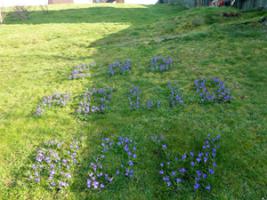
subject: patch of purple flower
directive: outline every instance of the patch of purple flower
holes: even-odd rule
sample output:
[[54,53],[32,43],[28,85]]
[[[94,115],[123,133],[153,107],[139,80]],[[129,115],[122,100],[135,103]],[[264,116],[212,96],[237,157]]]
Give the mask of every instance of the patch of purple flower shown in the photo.
[[209,80],[203,79],[195,80],[194,83],[196,90],[196,91],[200,98],[201,103],[209,103],[214,102],[221,103],[230,102],[232,99],[232,97],[229,89],[227,88],[226,87],[224,82],[218,78],[213,78]]
[[55,93],[52,95],[48,96],[44,96],[38,105],[36,109],[35,114],[36,116],[40,116],[43,115],[44,112],[46,107],[50,108],[50,107],[54,106],[58,106],[63,107],[67,105],[67,103],[70,99],[70,95],[66,93],[65,94],[59,93]]
[[90,67],[92,67],[96,65],[96,63],[93,63],[89,64],[83,64],[73,67],[73,69],[70,76],[69,75],[69,79],[74,80],[72,79],[77,79],[89,77],[90,75]]
[[177,87],[173,85],[169,82],[168,85],[169,91],[170,89],[169,101],[170,107],[174,107],[178,105],[183,105],[184,103],[181,92],[178,88],[179,87]]
[[[161,148],[162,157],[164,158],[160,164],[159,174],[161,175],[165,186],[169,189],[175,190],[179,188],[180,189],[187,186],[187,185],[191,185],[193,190],[196,191],[200,190],[203,191],[211,191],[211,178],[213,174],[214,176],[215,171],[214,169],[216,165],[215,158],[216,160],[216,155],[212,157],[212,152],[216,152],[218,145],[215,144],[220,140],[220,135],[212,138],[209,136],[205,139],[204,144],[199,146],[199,151],[191,151],[187,157],[187,153],[179,154],[169,151],[165,148]],[[202,149],[203,145],[209,146],[211,147]],[[180,155],[181,160],[177,158],[177,155]],[[169,164],[163,164],[167,162]],[[184,186],[180,185],[184,183]]]
[[87,90],[83,95],[83,99],[79,104],[78,108],[76,111],[77,113],[84,114],[99,113],[103,113],[108,110],[108,106],[111,100],[113,90],[110,88],[100,88],[98,89],[94,88],[91,90]]
[[141,91],[138,87],[134,86],[129,90],[128,98],[130,106],[130,107],[132,110],[136,110],[140,108],[141,107],[140,102],[140,97]]
[[108,72],[110,76],[114,76],[114,75],[119,73],[120,74],[125,74],[131,70],[131,60],[128,59],[123,62],[117,61],[109,65],[109,69]]
[[150,66],[150,70],[153,71],[160,72],[164,72],[170,70],[170,69],[172,66],[173,62],[172,58],[168,57],[159,56],[155,56],[151,59]]
[[[89,176],[87,179],[87,189],[101,190],[105,188],[108,184],[112,183],[115,178],[119,176],[122,176],[130,178],[134,176],[134,168],[136,161],[136,155],[134,152],[136,151],[136,147],[133,141],[126,137],[118,137],[114,139],[110,138],[103,138],[102,141],[100,151],[100,155],[95,158],[94,161],[90,163],[89,172]],[[120,153],[122,158],[119,163],[119,165],[112,168],[106,165],[106,158],[113,153]]]
[[79,141],[74,141],[70,144],[65,143],[56,141],[55,139],[51,141],[47,142],[41,147],[36,151],[35,159],[32,164],[31,170],[28,172],[30,173],[29,178],[30,182],[41,184],[41,186],[48,187],[51,189],[60,190],[69,186],[71,182],[72,178],[72,174],[74,170],[74,168],[77,163],[77,159],[79,148]]
[[149,110],[153,109],[154,108],[160,108],[161,106],[161,101],[160,100],[154,101],[150,99],[146,101],[146,103],[145,107]]

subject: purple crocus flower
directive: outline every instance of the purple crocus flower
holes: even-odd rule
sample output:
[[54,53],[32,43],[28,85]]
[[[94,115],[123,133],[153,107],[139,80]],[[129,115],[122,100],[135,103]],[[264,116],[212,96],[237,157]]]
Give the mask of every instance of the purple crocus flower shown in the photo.
[[168,182],[170,180],[169,176],[164,176],[163,179],[163,181]]
[[211,186],[209,185],[208,185],[204,188],[208,191],[212,190],[211,189]]
[[183,153],[182,160],[185,160],[187,157],[186,152],[184,155]]
[[179,171],[181,173],[185,173],[186,171],[186,169],[184,168],[180,168]]
[[214,170],[210,168],[209,171],[210,174],[214,174]]
[[129,166],[133,166],[134,165],[133,161],[129,160],[128,164]]
[[199,178],[202,174],[203,173],[199,170],[196,170],[197,175]]
[[200,184],[199,183],[195,183],[194,185],[194,189],[195,191],[199,189],[200,188]]
[[182,179],[178,178],[175,179],[175,180],[177,184],[182,182]]
[[94,188],[94,189],[98,189],[99,185],[99,182],[97,181],[93,181],[93,184],[92,184]]

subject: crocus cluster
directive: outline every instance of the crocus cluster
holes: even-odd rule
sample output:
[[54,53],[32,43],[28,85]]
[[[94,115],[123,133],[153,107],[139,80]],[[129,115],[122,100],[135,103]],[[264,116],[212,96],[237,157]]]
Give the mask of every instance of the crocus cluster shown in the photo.
[[55,93],[55,94],[48,96],[43,97],[41,101],[38,105],[36,109],[35,114],[37,116],[41,116],[43,114],[46,107],[50,108],[50,107],[54,106],[58,106],[63,107],[67,105],[67,103],[70,99],[70,95],[68,94]]
[[109,75],[114,76],[116,74],[124,74],[130,71],[131,69],[131,60],[128,59],[123,62],[117,61],[109,65],[109,69],[108,71]]
[[231,91],[227,88],[226,87],[223,81],[218,78],[213,78],[209,80],[203,79],[195,80],[194,82],[197,94],[198,94],[202,103],[214,102],[221,103],[230,102],[232,98],[230,92]]
[[78,79],[88,77],[90,76],[90,67],[94,65],[95,64],[80,64],[82,65],[74,66],[70,76],[69,75],[69,79]]
[[154,101],[150,99],[146,101],[145,107],[149,110],[153,109],[154,108],[160,108],[161,106],[161,101],[159,100],[155,101],[154,99]]
[[217,165],[215,161],[217,153],[217,149],[219,148],[218,144],[217,144],[220,139],[220,134],[212,138],[209,134],[203,144],[198,150],[193,150],[188,153],[181,154],[169,152],[166,144],[162,144],[162,154],[164,158],[164,161],[160,163],[160,168],[159,173],[163,181],[165,186],[170,190],[175,190],[182,189],[188,185],[191,185],[193,191],[199,191],[197,190],[206,191],[211,191],[211,183],[212,177],[215,172],[215,169]]
[[136,110],[140,108],[141,107],[140,102],[140,98],[141,90],[138,88],[140,87],[134,86],[129,90],[128,98],[130,106],[130,107],[132,110]]
[[169,101],[170,107],[174,107],[178,105],[183,105],[184,102],[182,96],[181,92],[178,87],[177,87],[173,85],[169,82],[168,85],[169,91],[170,89]]
[[63,142],[59,142],[54,140],[46,143],[41,147],[37,149],[35,159],[32,164],[29,178],[30,182],[32,182],[48,188],[57,190],[61,190],[69,186],[71,182],[72,177],[72,173],[74,169],[74,166],[78,163],[79,143],[78,141],[74,141],[69,144]]
[[86,90],[84,94],[83,95],[83,99],[79,104],[77,111],[77,112],[81,114],[100,113],[104,113],[108,108],[108,104],[110,103],[112,96],[112,89],[110,88],[100,88],[98,89],[94,88],[91,90]]
[[162,72],[167,71],[172,67],[173,61],[171,57],[155,56],[151,59],[150,68],[151,71],[155,71]]
[[[87,188],[95,190],[101,190],[105,188],[109,184],[113,182],[115,178],[119,176],[131,178],[134,174],[134,166],[136,162],[136,147],[133,141],[126,137],[119,137],[114,139],[110,138],[103,138],[102,140],[100,153],[99,154],[94,161],[90,163],[89,168],[89,175],[87,181]],[[114,166],[117,164],[113,163],[114,167],[106,166],[106,158],[113,153],[120,154],[120,158],[123,158],[118,162],[120,166]]]

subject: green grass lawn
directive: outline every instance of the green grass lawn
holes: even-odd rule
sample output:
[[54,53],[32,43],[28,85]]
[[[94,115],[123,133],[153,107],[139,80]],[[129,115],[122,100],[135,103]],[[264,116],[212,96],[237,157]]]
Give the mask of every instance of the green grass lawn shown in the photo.
[[[239,17],[224,18],[221,13],[230,11],[240,12],[229,8],[212,8],[184,9],[180,7],[164,5],[150,6],[133,6],[104,4],[99,6],[80,6],[74,5],[50,6],[48,14],[33,8],[26,20],[18,20],[12,13],[8,15],[4,24],[0,28],[0,199],[132,199],[235,199],[258,200],[267,198],[267,88],[267,26],[257,22],[263,16],[267,16],[267,11],[242,12]],[[192,147],[198,146],[208,133],[220,133],[222,136],[211,193],[186,191],[169,192],[162,189],[163,183],[158,173],[161,160],[156,152],[158,147],[151,141],[151,135],[164,137],[171,149],[181,152],[190,151]],[[38,146],[48,140],[54,139],[69,141],[76,137],[83,138],[83,142],[80,165],[77,167],[73,184],[63,192],[56,193],[41,187],[29,185],[24,176],[25,170]],[[90,162],[98,149],[102,137],[110,134],[126,136],[136,141],[138,155],[135,176],[132,180],[121,179],[101,192],[86,190],[87,170]],[[111,108],[106,114],[94,114],[82,119],[74,113],[77,101],[75,97],[80,95],[87,88],[111,87],[115,89],[111,103]],[[233,99],[231,103],[221,104],[201,104],[190,100],[195,94],[194,79],[220,77],[232,91]],[[36,117],[32,115],[41,98],[55,92],[70,92],[73,98],[69,105],[63,108],[48,109],[42,117]],[[162,99],[161,109],[131,111],[128,104],[127,93],[132,85],[138,85],[142,91],[142,100],[153,97]],[[168,91],[166,87],[169,80],[178,84],[187,100],[184,106],[171,109],[168,105]],[[153,73],[148,71],[150,60],[155,55],[171,56],[175,62],[172,70],[162,73]],[[133,65],[132,70],[128,75],[108,76],[108,65],[118,59],[122,60],[131,58]],[[90,77],[77,80],[67,80],[74,65],[96,62],[96,66],[92,68]]]

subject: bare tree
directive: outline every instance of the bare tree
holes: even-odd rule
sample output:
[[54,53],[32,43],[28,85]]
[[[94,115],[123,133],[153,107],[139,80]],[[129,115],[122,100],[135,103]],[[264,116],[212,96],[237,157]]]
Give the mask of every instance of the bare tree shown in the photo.
[[16,6],[15,5],[14,10],[15,17],[21,20],[24,20],[28,18],[28,9],[24,6]]
[[1,6],[0,9],[0,23],[3,23],[2,10]]
[[6,13],[5,13],[3,8],[1,6],[0,8],[0,23],[1,25],[4,21],[4,19],[6,15]]

